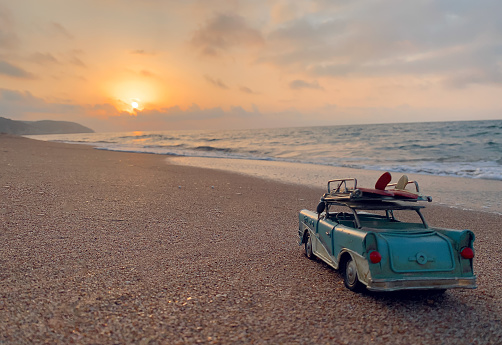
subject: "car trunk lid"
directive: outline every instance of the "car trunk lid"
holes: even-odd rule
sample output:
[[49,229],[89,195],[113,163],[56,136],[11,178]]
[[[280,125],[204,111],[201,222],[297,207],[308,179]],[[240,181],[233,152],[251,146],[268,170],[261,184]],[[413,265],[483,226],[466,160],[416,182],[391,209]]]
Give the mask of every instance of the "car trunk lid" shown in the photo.
[[390,266],[393,271],[397,273],[409,273],[450,271],[455,268],[455,263],[453,255],[453,250],[449,241],[442,235],[434,231],[418,231],[414,232],[393,232],[381,234],[388,244]]

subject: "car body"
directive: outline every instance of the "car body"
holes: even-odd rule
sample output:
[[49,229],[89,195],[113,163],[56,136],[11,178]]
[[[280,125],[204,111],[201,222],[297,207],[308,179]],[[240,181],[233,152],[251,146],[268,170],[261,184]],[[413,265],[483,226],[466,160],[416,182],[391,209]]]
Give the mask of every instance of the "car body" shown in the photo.
[[[424,197],[419,192],[418,183],[406,179],[399,189],[374,190],[363,188],[357,188],[357,180],[353,178],[332,180],[328,182],[328,192],[323,195],[316,211],[300,210],[299,217],[298,244],[305,246],[306,256],[312,259],[318,258],[343,274],[345,287],[355,291],[366,289],[374,291],[419,290],[435,290],[442,291],[452,288],[476,288],[476,278],[473,272],[474,243],[475,237],[473,231],[430,227],[421,212],[424,207],[419,201],[431,201],[431,197]],[[410,183],[416,186],[416,192],[402,191]],[[407,197],[407,193],[414,194],[412,198]],[[411,220],[412,213],[418,221]],[[398,218],[396,213],[405,213]],[[389,183],[388,188],[397,185]]]

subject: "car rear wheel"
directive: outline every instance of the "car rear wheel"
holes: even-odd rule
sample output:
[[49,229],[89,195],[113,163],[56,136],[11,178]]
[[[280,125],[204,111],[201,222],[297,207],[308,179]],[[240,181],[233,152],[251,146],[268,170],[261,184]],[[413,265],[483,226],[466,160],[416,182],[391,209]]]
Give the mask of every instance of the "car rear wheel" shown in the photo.
[[345,263],[344,271],[343,273],[344,279],[344,283],[347,288],[352,291],[362,291],[364,287],[364,286],[359,280],[357,272],[357,267],[355,262],[350,256]]
[[313,260],[316,258],[313,252],[312,244],[312,240],[310,234],[306,233],[307,238],[305,242],[305,254],[309,259]]

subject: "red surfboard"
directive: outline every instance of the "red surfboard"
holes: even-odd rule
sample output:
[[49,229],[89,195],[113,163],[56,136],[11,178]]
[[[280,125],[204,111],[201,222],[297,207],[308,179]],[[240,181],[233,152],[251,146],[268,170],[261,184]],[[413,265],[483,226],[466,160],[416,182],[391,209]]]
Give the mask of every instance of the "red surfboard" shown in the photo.
[[364,188],[358,188],[360,187],[356,188],[362,192],[363,192],[363,196],[365,194],[372,194],[376,196],[385,196],[392,197],[394,196],[393,192],[378,189]]
[[390,182],[392,178],[390,173],[389,172],[385,172],[380,176],[375,185],[375,189],[367,188],[357,188],[364,194],[366,194],[371,197],[372,195],[375,196],[384,196],[391,197],[395,195],[392,192],[384,190]]
[[392,190],[392,194],[393,193],[395,197],[411,199],[418,199],[418,194],[416,193],[411,192],[403,190]]
[[390,173],[388,172],[384,172],[377,181],[375,185],[375,189],[384,191],[387,186],[390,182],[392,178]]

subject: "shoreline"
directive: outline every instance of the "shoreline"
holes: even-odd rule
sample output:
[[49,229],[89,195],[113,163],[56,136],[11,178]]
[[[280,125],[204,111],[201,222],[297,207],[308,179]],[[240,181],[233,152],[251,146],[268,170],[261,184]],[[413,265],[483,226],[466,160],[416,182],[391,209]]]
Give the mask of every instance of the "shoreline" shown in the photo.
[[417,293],[360,294],[347,291],[338,272],[319,262],[307,260],[296,242],[299,209],[314,209],[324,188],[295,185],[223,171],[167,164],[165,156],[95,150],[91,146],[37,141],[19,137],[0,135],[0,262],[0,342],[69,344],[109,343],[180,344],[286,343],[291,344],[319,343],[428,344],[493,344],[502,342],[502,274],[497,257],[501,246],[500,227],[502,216],[430,205],[423,212],[430,225],[460,229],[470,228],[476,235],[474,269],[479,287],[474,290],[449,290],[442,296]]
[[[372,187],[377,179],[384,171],[319,165],[307,163],[297,163],[272,160],[260,160],[237,158],[203,157],[192,157],[161,154],[152,152],[144,152],[113,150],[105,149],[86,143],[62,143],[68,145],[86,145],[94,149],[112,152],[119,152],[137,154],[151,154],[164,156],[168,164],[172,164],[211,169],[236,173],[272,180],[272,181],[325,189],[327,180],[338,178],[353,177],[357,178],[359,186]],[[452,176],[437,176],[428,174],[406,173],[410,180],[418,181],[421,193],[432,197],[432,204],[468,211],[476,211],[502,215],[502,200],[500,196],[502,192],[502,181],[495,179],[480,179]],[[404,173],[390,171],[393,176],[391,183],[395,183]],[[40,140],[33,136],[25,136],[33,140]]]
[[[262,161],[239,159],[189,157],[181,157],[171,156],[166,158],[167,162],[174,164],[233,172],[250,176],[268,179],[279,182],[325,189],[328,180],[337,178],[356,177],[358,182],[358,186],[372,187],[383,171],[346,168],[342,167],[323,166],[311,164],[270,161]],[[502,215],[502,201],[500,197],[502,193],[502,181],[494,180],[475,179],[459,177],[424,175],[426,174],[406,174],[410,179],[418,181],[422,194],[432,196],[432,204],[426,205],[437,205],[469,211],[478,211]],[[394,183],[404,174],[391,172],[393,179],[390,183]]]

